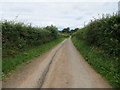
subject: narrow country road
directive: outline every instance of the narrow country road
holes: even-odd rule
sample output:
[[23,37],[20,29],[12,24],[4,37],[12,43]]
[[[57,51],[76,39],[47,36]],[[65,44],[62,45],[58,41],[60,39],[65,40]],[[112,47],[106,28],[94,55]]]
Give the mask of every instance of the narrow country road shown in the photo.
[[19,70],[17,70],[7,79],[3,82],[3,87],[6,88],[108,88],[112,86],[108,85],[106,81],[90,67],[80,54],[73,45],[70,39],[67,39],[65,40],[46,53],[31,61],[32,62],[28,64],[23,67],[19,68]]

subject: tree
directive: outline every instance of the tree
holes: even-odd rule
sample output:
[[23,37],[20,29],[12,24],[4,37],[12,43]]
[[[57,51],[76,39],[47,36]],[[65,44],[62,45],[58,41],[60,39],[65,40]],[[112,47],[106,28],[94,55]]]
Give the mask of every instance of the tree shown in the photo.
[[66,28],[65,28],[61,31],[64,33],[69,33],[70,32],[70,28],[68,27]]
[[58,38],[58,28],[52,25],[50,26],[48,26],[43,29],[45,29],[51,32],[51,35],[54,37],[52,38],[56,38],[54,39]]
[[75,32],[79,30],[79,28],[75,28],[74,30]]

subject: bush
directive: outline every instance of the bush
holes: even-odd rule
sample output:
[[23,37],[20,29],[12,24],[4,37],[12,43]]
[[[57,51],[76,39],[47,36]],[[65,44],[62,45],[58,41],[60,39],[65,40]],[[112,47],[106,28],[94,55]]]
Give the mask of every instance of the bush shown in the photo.
[[89,45],[89,44],[86,43],[86,41],[78,39],[72,38],[72,41],[75,46],[80,52],[84,58],[92,67],[92,68],[96,70],[96,72],[97,72],[103,76],[104,76],[104,79],[108,81],[110,84],[111,86],[112,84],[113,88],[120,88],[120,70],[118,61],[114,59],[115,58],[104,54],[103,53],[98,51],[98,49],[94,48],[95,47]]
[[[92,67],[94,67],[95,70],[101,74],[110,82],[112,86],[116,87],[120,87],[119,85],[120,77],[120,16],[116,15],[114,15],[110,17],[104,17],[101,19],[97,19],[93,21],[91,21],[88,25],[83,28],[78,30],[74,35],[74,37],[78,38],[76,40],[74,39],[76,42],[74,42],[76,47],[79,48],[80,46],[80,49],[79,49],[81,53],[85,53],[83,55],[84,57]],[[90,48],[93,48],[96,52],[95,51],[93,55],[92,52],[94,51],[88,51],[89,49],[84,48],[86,47],[81,47],[84,46],[86,46],[85,45]],[[81,45],[83,40],[85,42],[84,45],[81,46]],[[100,53],[98,56],[97,53]],[[91,53],[90,55],[88,54]]]
[[52,25],[50,26],[48,26],[43,29],[45,29],[51,32],[51,34],[50,32],[51,36],[53,36],[54,39],[58,38],[59,34],[58,36],[58,31],[57,27],[56,27]]
[[3,57],[5,57],[10,56],[15,54],[19,51],[24,51],[29,48],[39,46],[46,43],[50,41],[58,38],[58,32],[57,28],[53,26],[49,26],[45,28],[41,29],[43,28],[39,28],[33,27],[30,25],[26,25],[23,23],[19,23],[18,21],[18,23],[10,21],[3,21],[2,24],[2,41]]
[[110,17],[105,17],[101,19],[97,19],[93,21],[85,27],[77,31],[75,35],[78,39],[82,39],[86,41],[91,45],[93,45],[104,51],[107,54],[112,55],[116,57],[120,57],[120,16],[116,15],[114,15]]

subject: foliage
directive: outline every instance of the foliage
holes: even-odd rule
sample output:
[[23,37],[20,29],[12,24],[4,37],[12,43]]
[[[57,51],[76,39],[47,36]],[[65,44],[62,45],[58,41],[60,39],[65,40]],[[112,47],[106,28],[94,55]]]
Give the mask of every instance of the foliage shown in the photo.
[[105,17],[105,16],[101,19],[96,19],[88,24],[88,25],[81,29],[77,31],[75,35],[78,39],[82,39],[86,41],[91,45],[93,45],[97,47],[101,50],[102,50],[107,54],[117,57],[120,57],[120,16],[116,15],[114,15],[110,17]]
[[72,38],[72,41],[75,46],[89,64],[99,73],[115,88],[120,88],[120,71],[118,59],[117,61],[115,58],[108,55],[104,54],[93,46],[91,46],[88,44],[83,40]]
[[23,23],[18,22],[18,23],[11,21],[5,21],[1,22],[2,24],[2,41],[3,57],[5,57],[10,56],[15,54],[19,51],[23,51],[29,48],[39,46],[48,42],[52,40],[54,40],[58,38],[58,33],[57,28],[53,26],[49,26],[45,28],[41,29],[43,28],[38,28],[30,26],[32,25],[27,25]]
[[61,39],[57,39],[51,42],[47,43],[43,45],[37,46],[39,47],[31,48],[29,50],[22,52],[20,52],[13,57],[9,57],[3,58],[2,64],[3,64],[2,70],[3,72],[3,78],[4,78],[9,74],[10,74],[11,71],[16,69],[16,68],[22,64],[29,63],[31,60],[32,59],[43,54],[43,53],[47,51],[51,48],[55,46],[55,45],[59,43],[63,40],[65,39],[63,38],[59,38]]
[[[83,28],[78,30],[72,35],[77,39],[72,41],[78,49],[82,54],[84,57],[88,62],[95,70],[101,74],[110,82],[113,87],[120,87],[120,53],[120,16],[118,15],[114,15],[109,17],[107,16],[103,16],[103,17],[99,19],[95,19],[93,22],[91,19],[91,22]],[[82,42],[84,41],[85,43]]]
[[58,28],[52,25],[50,26],[48,26],[43,29],[45,29],[51,32],[51,34],[50,32],[51,36],[53,36],[54,39],[58,38],[59,34],[58,36]]
[[68,27],[66,28],[65,28],[61,31],[64,33],[69,33],[70,32],[70,28]]

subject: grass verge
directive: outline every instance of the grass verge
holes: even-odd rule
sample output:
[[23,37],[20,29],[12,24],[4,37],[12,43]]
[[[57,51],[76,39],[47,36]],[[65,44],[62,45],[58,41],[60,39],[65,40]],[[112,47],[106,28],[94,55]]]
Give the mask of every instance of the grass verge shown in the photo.
[[91,65],[91,67],[95,69],[96,71],[97,72],[103,76],[110,84],[112,86],[115,88],[120,88],[120,70],[118,60],[115,60],[114,57],[113,57],[106,55],[102,52],[98,50],[94,47],[89,46],[85,41],[76,39],[74,38],[72,38],[72,41],[75,46],[78,50],[83,56],[87,62]]
[[16,68],[22,64],[30,62],[31,59],[32,61],[32,59],[41,55],[45,52],[49,50],[53,47],[65,39],[63,38],[59,39],[58,39],[45,44],[37,47],[35,48],[33,48],[25,52],[21,52],[13,57],[11,57],[3,58],[2,62],[2,66],[3,76],[2,74],[3,79],[9,75],[11,71],[15,70]]

